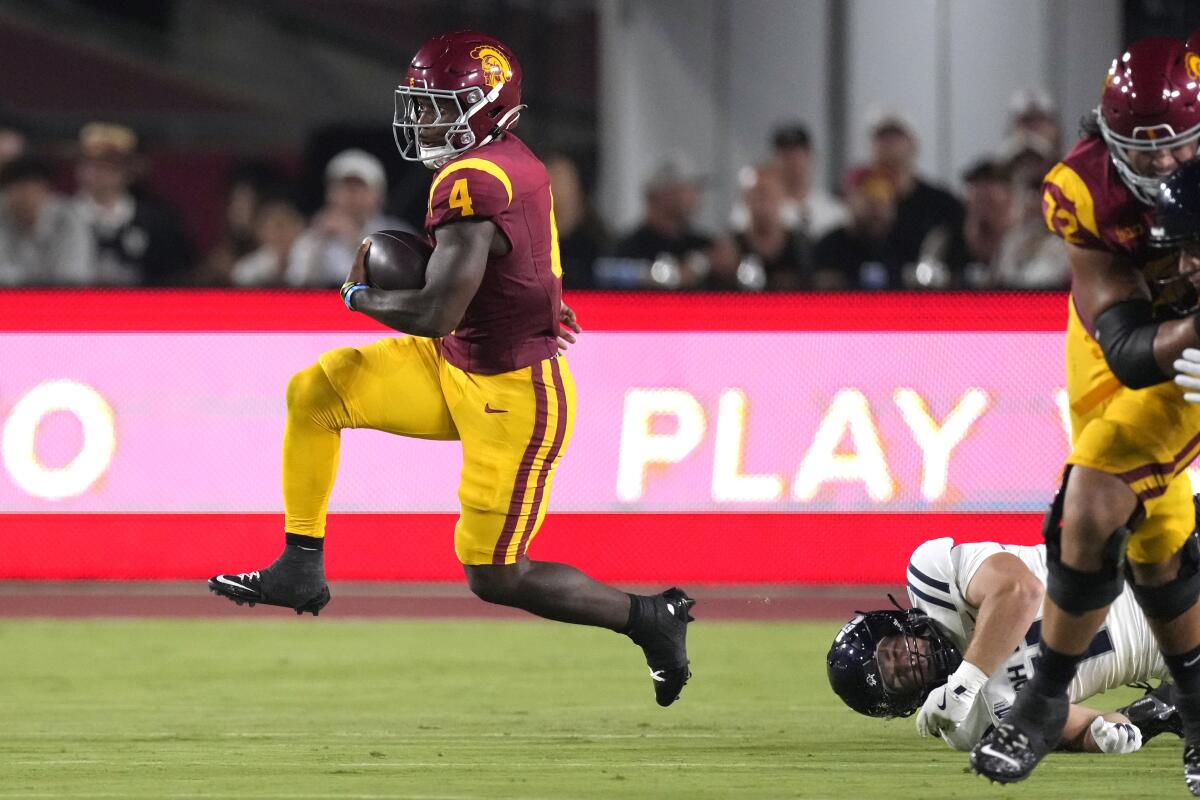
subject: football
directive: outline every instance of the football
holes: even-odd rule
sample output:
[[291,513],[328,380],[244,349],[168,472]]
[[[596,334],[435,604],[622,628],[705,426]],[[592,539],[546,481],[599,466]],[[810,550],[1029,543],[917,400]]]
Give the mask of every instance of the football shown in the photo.
[[388,290],[414,290],[424,287],[426,266],[433,249],[424,237],[397,230],[385,230],[373,233],[365,238],[371,243],[366,260],[367,281],[371,287]]

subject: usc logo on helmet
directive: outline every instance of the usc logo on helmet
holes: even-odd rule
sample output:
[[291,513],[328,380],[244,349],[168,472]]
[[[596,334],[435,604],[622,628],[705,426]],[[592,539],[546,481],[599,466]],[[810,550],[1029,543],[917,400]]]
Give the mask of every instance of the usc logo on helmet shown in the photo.
[[1185,56],[1185,65],[1188,76],[1194,80],[1200,80],[1200,54],[1188,51]]
[[491,46],[482,45],[471,50],[471,57],[480,60],[486,85],[494,88],[497,84],[511,80],[512,72],[508,59],[502,52]]

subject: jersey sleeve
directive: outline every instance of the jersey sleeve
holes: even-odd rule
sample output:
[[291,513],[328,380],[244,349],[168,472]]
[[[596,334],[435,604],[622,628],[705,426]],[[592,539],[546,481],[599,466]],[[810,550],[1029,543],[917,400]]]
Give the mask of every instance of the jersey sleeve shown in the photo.
[[926,541],[913,551],[907,569],[907,591],[911,605],[931,612],[935,609],[943,609],[957,614],[952,588],[954,581],[952,556],[953,540],[947,537]]
[[967,588],[983,563],[991,556],[1001,552],[1005,552],[1005,548],[1000,544],[992,542],[983,542],[957,545],[952,549],[951,558],[954,565],[955,580],[959,594],[965,599],[967,595]]
[[1046,176],[1043,183],[1042,205],[1044,218],[1050,231],[1068,243],[1088,249],[1109,250],[1102,239],[1097,221],[1095,197],[1087,181],[1072,166],[1060,161]]
[[512,202],[512,183],[505,171],[493,162],[478,158],[474,158],[449,164],[436,175],[431,186],[426,227],[431,230],[441,225],[465,219],[491,219],[503,213]]

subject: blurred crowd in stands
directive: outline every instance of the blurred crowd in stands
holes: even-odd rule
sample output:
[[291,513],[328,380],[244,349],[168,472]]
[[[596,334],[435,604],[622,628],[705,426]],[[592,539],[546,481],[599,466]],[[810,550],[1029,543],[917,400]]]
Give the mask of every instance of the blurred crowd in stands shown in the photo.
[[[545,161],[553,189],[565,284],[568,288],[757,291],[944,289],[1061,289],[1069,284],[1065,250],[1047,231],[1041,213],[1041,178],[1065,151],[1055,107],[1044,93],[1028,91],[1014,95],[1003,151],[981,158],[963,172],[961,197],[924,179],[915,168],[919,142],[910,121],[901,113],[880,114],[870,125],[871,158],[847,171],[837,194],[826,191],[815,178],[817,153],[808,129],[798,120],[775,129],[766,161],[741,168],[738,178],[740,198],[729,212],[725,231],[697,230],[695,219],[707,192],[707,177],[682,154],[666,155],[643,183],[644,215],[634,231],[615,232],[598,216],[572,159],[552,153]],[[370,231],[414,228],[420,221],[389,217],[387,174],[379,158],[361,149],[345,149],[324,165],[324,205],[306,216],[288,174],[266,161],[236,165],[228,177],[222,231],[213,246],[199,250],[177,211],[147,189],[146,162],[135,131],[117,123],[86,124],[73,148],[69,174],[64,182],[62,165],[43,160],[18,131],[0,128],[0,286],[167,286],[334,287],[343,282],[359,240]]]

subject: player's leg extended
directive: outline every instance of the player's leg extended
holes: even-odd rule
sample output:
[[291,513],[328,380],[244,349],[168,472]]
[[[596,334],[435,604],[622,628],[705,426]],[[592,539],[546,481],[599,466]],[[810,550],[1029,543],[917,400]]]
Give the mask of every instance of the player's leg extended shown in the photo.
[[1195,542],[1195,509],[1190,482],[1184,470],[1200,449],[1200,406],[1183,402],[1177,387],[1167,382],[1135,393],[1122,392],[1113,399],[1099,424],[1090,424],[1086,433],[1102,433],[1106,460],[1101,467],[1122,477],[1145,505],[1148,520],[1135,531],[1128,545],[1128,572],[1132,579],[1134,593],[1154,632],[1166,663],[1177,683],[1177,707],[1183,720],[1185,739],[1185,779],[1190,792],[1200,795],[1200,610],[1195,607],[1200,588],[1200,555]]
[[1122,480],[1103,472],[1076,465],[1067,468],[1064,485],[1056,497],[1044,525],[1048,574],[1038,669],[1020,691],[1009,715],[971,751],[971,763],[975,771],[994,781],[1006,783],[1023,780],[1060,741],[1070,707],[1068,689],[1078,666],[1107,614],[1108,608],[1122,591],[1124,551],[1132,529],[1140,523],[1143,513],[1137,497]]
[[564,358],[551,358],[524,370],[497,376],[468,376],[447,364],[443,381],[463,441],[464,461],[460,498],[463,510],[455,532],[455,545],[472,591],[488,602],[517,607],[548,619],[602,627],[627,634],[644,649],[655,678],[656,697],[663,706],[675,701],[690,675],[686,650],[686,630],[692,600],[676,588],[655,596],[631,595],[596,581],[569,564],[530,560],[525,553],[544,520],[555,469],[572,435],[576,388]]
[[437,377],[438,355],[434,341],[412,337],[404,339],[386,339],[364,348],[343,348],[322,354],[319,363],[297,373],[289,383],[287,394],[288,413],[283,446],[283,487],[285,506],[285,552],[268,568],[248,573],[218,575],[209,581],[210,589],[239,603],[281,605],[316,614],[330,598],[323,570],[323,548],[327,507],[338,467],[342,428],[369,428],[397,434],[438,439],[456,438],[456,432],[443,399]]
[[1066,340],[1066,373],[1072,432],[1072,452],[1062,486],[1043,527],[1047,545],[1048,577],[1039,665],[1033,679],[1023,687],[1009,716],[972,751],[971,762],[976,771],[994,780],[1010,782],[1024,779],[1059,740],[1068,707],[1066,692],[1080,659],[1122,588],[1124,549],[1131,532],[1145,518],[1140,499],[1122,475],[1143,462],[1156,460],[1146,456],[1144,421],[1139,417],[1145,393],[1124,389],[1108,367],[1101,349],[1082,323],[1070,299]]
[[1187,474],[1176,475],[1162,496],[1147,502],[1148,519],[1130,543],[1128,568],[1134,594],[1145,614],[1176,685],[1172,700],[1183,721],[1185,782],[1192,794],[1200,796],[1200,602],[1200,547],[1195,530],[1195,503]]

